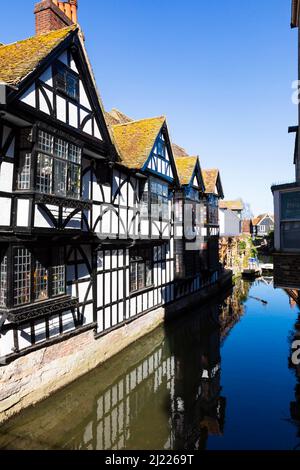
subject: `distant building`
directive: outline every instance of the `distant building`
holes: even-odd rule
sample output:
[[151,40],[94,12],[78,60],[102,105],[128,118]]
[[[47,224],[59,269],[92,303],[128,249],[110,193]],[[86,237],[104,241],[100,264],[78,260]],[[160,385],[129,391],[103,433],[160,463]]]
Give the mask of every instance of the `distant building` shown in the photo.
[[252,220],[252,227],[253,225],[252,233],[254,236],[261,237],[265,237],[269,235],[270,235],[270,233],[274,231],[274,217],[268,214],[262,214]]
[[242,212],[244,208],[243,200],[237,200],[235,201],[220,201],[219,206],[220,236],[239,236],[242,232]]

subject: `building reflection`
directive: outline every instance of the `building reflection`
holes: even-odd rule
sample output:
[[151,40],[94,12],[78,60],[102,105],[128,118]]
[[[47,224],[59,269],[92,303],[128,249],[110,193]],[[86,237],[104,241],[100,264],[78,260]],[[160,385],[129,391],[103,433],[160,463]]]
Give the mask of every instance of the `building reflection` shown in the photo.
[[[283,289],[289,297],[290,308],[294,310],[298,309],[298,313],[297,320],[295,323],[294,328],[289,337],[290,347],[289,368],[294,371],[296,379],[295,392],[295,400],[290,403],[290,414],[291,422],[296,426],[297,430],[297,438],[299,438],[299,443],[297,447],[299,450],[300,446],[300,364],[297,365],[293,357],[295,350],[293,346],[295,342],[300,342],[300,314],[299,310],[300,306],[300,291],[295,289]],[[300,353],[297,357],[300,358]]]
[[[243,301],[247,299],[250,284],[240,281],[238,286],[229,297],[206,307],[200,313],[193,314],[160,330],[146,340],[148,351],[146,355],[134,355],[134,348],[128,352],[130,360],[124,356],[123,371],[119,360],[117,377],[103,388],[103,383],[107,382],[103,374],[116,369],[108,364],[104,372],[101,368],[86,379],[51,398],[47,406],[39,405],[0,429],[0,448],[46,448],[59,448],[85,450],[104,449],[206,449],[208,436],[221,436],[224,432],[226,413],[226,398],[222,396],[220,346],[244,313]],[[64,405],[58,407],[54,405],[54,399]]]

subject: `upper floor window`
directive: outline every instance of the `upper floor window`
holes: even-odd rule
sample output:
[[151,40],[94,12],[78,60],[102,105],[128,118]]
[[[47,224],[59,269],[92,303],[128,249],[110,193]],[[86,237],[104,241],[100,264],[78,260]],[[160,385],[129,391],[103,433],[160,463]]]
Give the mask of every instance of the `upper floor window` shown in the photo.
[[210,195],[208,196],[207,207],[207,222],[208,224],[217,225],[219,224],[218,203],[218,197],[214,195]]
[[154,153],[155,153],[159,156],[164,159],[166,158],[166,147],[163,135],[161,134],[157,141],[157,145]]
[[80,147],[40,130],[38,133],[38,152],[37,161],[36,188],[40,193],[52,194],[65,197],[65,196],[78,199],[80,197],[81,181],[81,151]]
[[20,153],[19,162],[18,179],[17,183],[18,185],[18,189],[23,190],[29,190],[30,188],[31,165],[32,153],[32,128],[25,128],[20,130]]
[[169,218],[169,192],[168,185],[157,180],[151,179],[144,184],[142,193],[141,198],[141,215],[145,217],[149,215],[149,211],[152,218],[158,219],[161,218],[165,220]]
[[55,81],[56,89],[61,92],[65,94],[69,97],[77,101],[78,101],[79,97],[79,78],[77,74],[76,74],[62,63],[57,63],[55,69],[56,67],[55,74]]

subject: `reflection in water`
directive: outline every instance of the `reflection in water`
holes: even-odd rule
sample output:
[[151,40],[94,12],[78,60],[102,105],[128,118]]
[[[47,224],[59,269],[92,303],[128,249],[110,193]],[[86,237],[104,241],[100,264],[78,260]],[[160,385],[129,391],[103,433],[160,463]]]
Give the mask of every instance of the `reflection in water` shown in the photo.
[[26,411],[0,428],[0,448],[13,449],[165,449],[205,449],[208,436],[219,436],[224,433],[226,401],[221,392],[221,367],[220,346],[244,313],[244,302],[247,298],[250,284],[240,281],[231,296],[201,309],[201,314],[196,312],[170,325],[160,328],[103,366],[39,405]]
[[[297,436],[299,439],[299,444],[295,448],[300,449],[300,364],[296,365],[293,361],[292,354],[293,356],[293,343],[296,341],[300,341],[300,314],[299,314],[293,330],[290,335],[289,339],[291,351],[291,355],[289,359],[289,365],[290,369],[294,371],[297,380],[295,388],[295,401],[292,401],[290,405],[291,422],[296,426],[297,430]],[[285,291],[288,295],[291,309],[295,310],[300,304],[300,291],[293,289],[285,289]]]

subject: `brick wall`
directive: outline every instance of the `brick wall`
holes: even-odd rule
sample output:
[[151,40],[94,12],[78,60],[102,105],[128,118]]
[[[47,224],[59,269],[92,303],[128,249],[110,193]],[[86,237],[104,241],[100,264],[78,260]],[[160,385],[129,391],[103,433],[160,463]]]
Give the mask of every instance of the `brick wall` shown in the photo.
[[72,20],[71,20],[50,0],[44,0],[36,5],[34,12],[35,13],[36,35],[40,35],[48,32],[60,29],[73,24]]
[[274,254],[274,282],[276,287],[295,288],[300,288],[300,254]]

